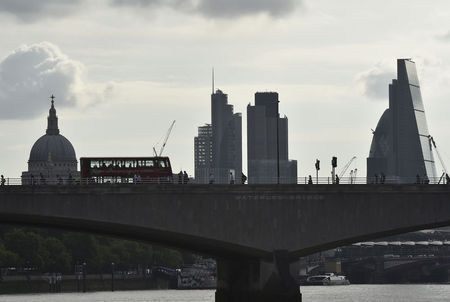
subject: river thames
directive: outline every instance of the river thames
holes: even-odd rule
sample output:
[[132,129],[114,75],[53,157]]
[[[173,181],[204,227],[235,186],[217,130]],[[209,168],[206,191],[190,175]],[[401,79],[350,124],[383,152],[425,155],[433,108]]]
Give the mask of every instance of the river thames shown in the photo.
[[[303,296],[303,302],[326,302],[330,301],[337,302],[423,302],[446,302],[450,301],[450,284],[443,285],[360,285],[338,286],[306,286],[301,288]],[[76,293],[50,294],[6,295],[0,295],[0,301],[5,302],[55,302],[59,301],[70,302],[103,302],[110,301],[119,302],[123,301],[128,302],[144,302],[148,301],[163,302],[214,302],[214,290],[152,290],[150,291],[132,291],[110,292]]]

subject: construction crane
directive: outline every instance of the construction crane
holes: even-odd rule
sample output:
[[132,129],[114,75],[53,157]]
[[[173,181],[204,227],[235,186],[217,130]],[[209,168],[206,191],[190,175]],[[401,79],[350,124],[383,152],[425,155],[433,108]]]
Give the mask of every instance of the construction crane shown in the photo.
[[444,170],[442,175],[438,183],[440,183],[443,178],[448,174],[447,169],[443,160],[437,147],[433,137],[430,135],[428,136],[430,144],[430,150],[432,146],[433,148],[434,146],[434,150],[435,150],[441,165],[443,169]]
[[153,149],[155,156],[161,156],[162,154],[169,137],[174,125],[176,121],[175,119],[171,124],[167,132],[164,140],[159,152],[159,154],[158,154],[154,145]]
[[353,156],[350,160],[344,167],[342,170],[339,175],[339,178],[342,178],[345,173],[350,166],[352,162],[356,159],[356,156]]

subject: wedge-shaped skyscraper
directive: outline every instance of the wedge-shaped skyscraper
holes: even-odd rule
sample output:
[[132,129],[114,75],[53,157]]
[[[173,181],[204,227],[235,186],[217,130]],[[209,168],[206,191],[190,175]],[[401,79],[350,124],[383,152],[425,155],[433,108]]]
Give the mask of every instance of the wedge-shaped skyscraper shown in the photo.
[[386,181],[399,182],[413,182],[419,179],[423,181],[427,179],[433,180],[436,176],[436,171],[430,138],[427,125],[415,63],[409,59],[397,59],[397,77],[389,86],[389,108],[383,113],[373,134],[373,138],[367,163],[367,176],[369,182],[377,181],[385,174]]

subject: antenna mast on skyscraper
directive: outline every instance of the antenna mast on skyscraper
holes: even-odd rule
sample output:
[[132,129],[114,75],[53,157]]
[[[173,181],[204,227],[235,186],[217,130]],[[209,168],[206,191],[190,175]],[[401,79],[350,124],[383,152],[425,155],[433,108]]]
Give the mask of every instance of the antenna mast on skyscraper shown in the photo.
[[215,85],[214,80],[214,66],[212,69],[212,94],[214,94],[214,83]]

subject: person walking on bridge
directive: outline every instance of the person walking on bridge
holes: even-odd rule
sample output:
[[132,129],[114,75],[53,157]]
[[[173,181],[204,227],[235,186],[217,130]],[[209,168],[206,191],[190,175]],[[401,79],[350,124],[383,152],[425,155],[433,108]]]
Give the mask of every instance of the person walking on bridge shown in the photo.
[[0,185],[3,186],[5,185],[5,179],[3,175],[1,175],[0,181]]
[[189,180],[189,177],[186,171],[184,171],[183,174],[183,184],[187,184]]
[[178,174],[178,184],[182,184],[183,180],[183,173],[180,169],[180,172]]
[[230,184],[234,184],[235,182],[235,180],[233,172],[230,171],[229,178],[229,182]]

